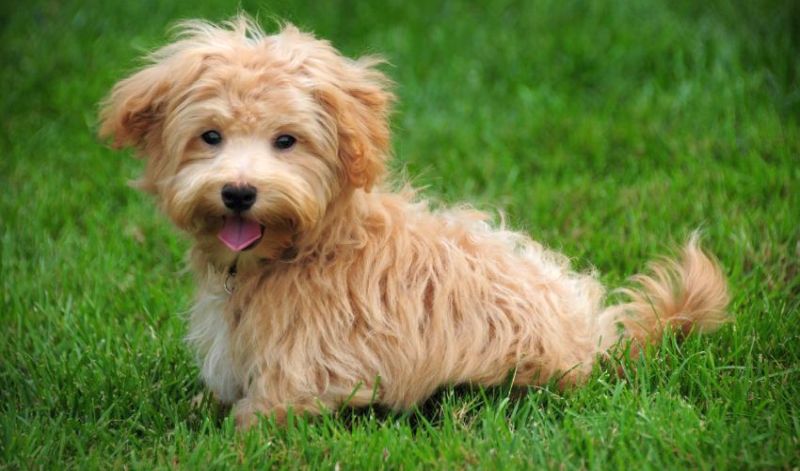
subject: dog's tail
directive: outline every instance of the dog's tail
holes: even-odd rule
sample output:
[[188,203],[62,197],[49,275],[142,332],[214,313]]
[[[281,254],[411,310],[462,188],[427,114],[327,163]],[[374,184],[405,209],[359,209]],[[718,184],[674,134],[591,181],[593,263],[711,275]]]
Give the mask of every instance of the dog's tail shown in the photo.
[[727,311],[729,300],[726,280],[718,264],[700,248],[698,235],[694,233],[684,248],[680,260],[665,259],[651,263],[649,273],[632,276],[633,287],[618,289],[628,301],[606,308],[600,315],[601,331],[600,350],[605,353],[621,340],[632,340],[632,349],[638,349],[647,344],[658,342],[667,327],[683,334],[692,332],[705,333],[712,332],[731,319]]

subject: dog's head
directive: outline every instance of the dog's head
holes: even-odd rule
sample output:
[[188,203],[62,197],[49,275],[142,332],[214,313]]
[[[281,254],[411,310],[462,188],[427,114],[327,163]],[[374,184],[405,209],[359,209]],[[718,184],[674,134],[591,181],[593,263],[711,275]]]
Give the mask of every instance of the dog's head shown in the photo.
[[287,25],[276,35],[266,35],[246,17],[239,17],[221,27],[202,22],[181,23],[177,40],[151,54],[147,66],[117,84],[102,105],[100,136],[111,138],[116,147],[134,146],[147,163],[138,185],[157,196],[159,203],[174,223],[210,247],[235,252],[263,245],[264,257],[290,243],[291,239],[319,224],[333,200],[358,190],[368,191],[381,178],[389,151],[388,109],[392,100],[388,79],[374,67],[382,61],[371,56],[352,61],[340,55],[330,44]]

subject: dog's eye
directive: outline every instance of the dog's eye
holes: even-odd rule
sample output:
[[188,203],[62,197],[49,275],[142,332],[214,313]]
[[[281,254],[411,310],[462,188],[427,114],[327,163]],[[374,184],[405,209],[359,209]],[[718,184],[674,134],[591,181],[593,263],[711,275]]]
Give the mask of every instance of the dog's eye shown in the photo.
[[202,140],[206,143],[213,146],[219,145],[222,141],[222,135],[218,131],[214,130],[210,130],[205,132],[201,135]]
[[274,145],[277,149],[284,150],[291,148],[296,142],[296,138],[290,135],[286,134],[285,135],[281,135],[276,138],[274,142]]

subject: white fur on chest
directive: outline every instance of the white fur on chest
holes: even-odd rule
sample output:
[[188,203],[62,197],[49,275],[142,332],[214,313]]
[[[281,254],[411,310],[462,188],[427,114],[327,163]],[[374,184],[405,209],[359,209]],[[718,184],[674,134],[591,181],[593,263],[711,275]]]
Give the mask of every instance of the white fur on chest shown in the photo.
[[212,283],[207,283],[199,292],[195,303],[191,311],[189,330],[187,340],[193,348],[198,359],[202,378],[220,402],[228,404],[234,402],[240,398],[242,393],[241,381],[236,371],[232,356],[230,327],[225,315],[224,310],[229,296],[222,288],[221,282],[218,287],[212,287]]

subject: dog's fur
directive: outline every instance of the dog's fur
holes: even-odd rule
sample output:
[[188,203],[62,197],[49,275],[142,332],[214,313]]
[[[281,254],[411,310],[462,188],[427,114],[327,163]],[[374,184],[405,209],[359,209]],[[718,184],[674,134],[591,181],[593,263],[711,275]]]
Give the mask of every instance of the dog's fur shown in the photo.
[[[496,385],[513,373],[513,384],[526,385],[556,380],[563,387],[585,380],[595,361],[624,339],[639,345],[657,340],[665,327],[710,332],[726,320],[727,286],[718,267],[691,238],[680,260],[654,264],[651,275],[635,277],[636,288],[625,291],[630,301],[604,308],[604,289],[593,275],[571,272],[567,259],[517,232],[490,227],[484,214],[470,209],[432,210],[410,190],[392,192],[382,183],[390,142],[388,116],[393,97],[388,79],[375,67],[382,61],[374,56],[349,61],[327,43],[288,25],[275,35],[265,35],[251,20],[241,16],[221,26],[196,21],[183,23],[175,42],[153,53],[144,68],[117,84],[102,106],[100,134],[119,147],[134,146],[147,161],[140,186],[153,194],[172,221],[194,239],[190,257],[200,285],[190,321],[189,340],[198,356],[205,382],[221,402],[233,404],[240,425],[251,423],[256,413],[274,414],[281,420],[288,409],[313,413],[345,403],[358,407],[374,401],[395,408],[407,408],[423,400],[442,385],[461,383]],[[231,217],[219,194],[228,183],[252,185],[258,190],[256,204],[242,215],[262,225],[264,234],[252,250],[235,252],[217,240],[225,217]],[[292,148],[279,151],[272,142],[283,133],[298,138]],[[208,145],[199,137],[209,129],[222,132],[222,145]],[[233,294],[226,293],[225,282],[233,282]],[[227,272],[234,265],[238,272],[231,280]]]

